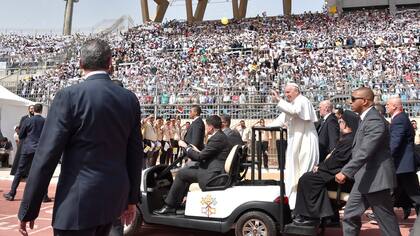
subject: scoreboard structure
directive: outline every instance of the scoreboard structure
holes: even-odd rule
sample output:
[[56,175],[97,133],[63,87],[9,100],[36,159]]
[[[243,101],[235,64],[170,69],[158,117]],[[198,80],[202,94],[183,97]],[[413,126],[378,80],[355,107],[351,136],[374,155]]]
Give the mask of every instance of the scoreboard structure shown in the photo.
[[[148,4],[150,0],[136,0],[140,1],[142,17],[143,24],[150,21],[158,22],[162,22],[164,18],[167,9],[171,3],[177,2],[181,2],[185,3],[186,9],[187,21],[190,23],[203,21],[204,16],[206,9],[208,3],[216,2],[220,2],[221,0],[153,0],[156,4],[156,15],[152,20],[149,14],[149,8]],[[79,0],[64,0],[66,3],[64,18],[63,35],[70,35],[71,33],[74,4],[75,3],[79,2]],[[236,19],[242,19],[246,17],[247,8],[248,0],[223,0],[224,1],[229,1],[232,3],[232,7],[233,17]],[[284,15],[290,15],[292,6],[292,0],[278,0],[279,4],[283,3],[283,11]],[[193,9],[193,1],[196,5],[196,10]],[[262,1],[261,4],[265,4]]]
[[[193,0],[152,0],[157,4],[156,15],[153,19],[150,18],[149,13],[149,5],[148,7],[149,0],[140,0],[141,4],[142,15],[142,19],[144,23],[151,21],[160,22],[164,19],[165,13],[170,4],[174,2],[181,2],[185,3],[186,8],[187,22],[191,23],[195,22],[199,22],[203,21],[204,14],[208,3],[216,2],[220,2],[222,0],[194,0],[194,3],[196,3],[196,10],[193,9]],[[248,4],[248,0],[224,0],[224,2],[231,1],[232,5],[232,9],[233,15],[235,19],[242,19],[246,17],[247,6]],[[290,15],[291,13],[292,0],[278,0],[281,5],[281,1],[283,5],[283,11],[284,15]],[[265,4],[262,0],[260,4]]]
[[389,7],[389,8],[391,12],[395,12],[397,7],[399,6],[410,5],[416,5],[420,4],[420,0],[326,0],[326,4],[327,8],[330,13],[339,13],[346,10],[347,9],[357,8],[370,7]]

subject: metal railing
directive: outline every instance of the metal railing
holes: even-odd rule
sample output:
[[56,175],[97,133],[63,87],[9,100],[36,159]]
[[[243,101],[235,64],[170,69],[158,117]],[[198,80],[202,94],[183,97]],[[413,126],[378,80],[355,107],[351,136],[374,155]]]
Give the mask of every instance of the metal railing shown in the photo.
[[[205,118],[212,115],[218,115],[225,114],[229,115],[234,119],[272,119],[276,118],[279,114],[279,110],[275,108],[277,104],[259,103],[231,104],[221,103],[217,103],[215,104],[200,104],[202,111],[202,117]],[[189,119],[189,113],[193,104],[177,104],[173,105],[151,104],[146,105],[144,103],[141,107],[142,111],[142,115],[146,116],[150,114],[163,117],[163,118],[178,117],[182,119]]]
[[[174,103],[170,103],[168,97],[163,98],[164,91],[159,91],[146,102],[142,93],[140,98],[143,114],[154,114],[157,116],[172,117],[177,115],[183,119],[187,118],[192,104],[199,104],[202,108],[204,117],[215,114],[227,114],[231,115],[233,119],[274,119],[278,114],[278,110],[275,103],[269,101],[269,94],[257,92],[251,94],[245,91],[245,101],[241,101],[237,95],[234,100],[232,95],[230,102],[224,102],[223,97],[224,95],[220,93],[207,95],[212,98],[212,102],[200,102],[197,96],[192,99],[181,99]],[[57,90],[78,82],[76,81],[61,81],[48,85],[43,84],[38,81],[17,80],[9,81],[0,81],[0,84],[20,96],[36,102],[41,102],[47,105],[50,104]],[[308,97],[313,103],[316,110],[317,110],[319,102],[325,99],[330,99],[335,106],[339,106],[345,109],[350,109],[349,100],[352,88],[350,87],[332,96],[330,96],[325,89],[311,90],[302,91],[302,94]],[[420,100],[413,100],[403,99],[404,106],[407,113],[412,117],[420,117]],[[386,102],[380,100],[379,103],[383,104]],[[186,93],[186,95],[191,97],[191,93]],[[236,94],[236,91],[231,92]]]
[[[51,64],[46,65],[40,66],[32,66],[24,67],[8,68],[4,70],[0,70],[0,81],[1,83],[5,83],[5,81],[9,82],[14,81],[17,85],[21,79],[22,80],[24,76],[32,76],[37,74],[40,75],[44,74],[48,70],[57,68],[56,64],[49,65]],[[9,86],[12,86],[12,83],[10,83]]]

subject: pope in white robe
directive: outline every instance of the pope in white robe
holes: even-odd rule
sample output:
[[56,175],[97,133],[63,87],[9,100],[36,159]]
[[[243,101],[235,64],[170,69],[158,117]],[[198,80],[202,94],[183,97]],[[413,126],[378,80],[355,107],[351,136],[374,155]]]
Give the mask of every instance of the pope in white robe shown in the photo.
[[296,201],[297,186],[299,178],[305,173],[312,170],[314,166],[318,164],[319,159],[318,138],[317,132],[314,123],[318,120],[314,109],[311,102],[307,98],[300,94],[299,88],[297,84],[291,83],[286,85],[285,91],[285,95],[288,101],[282,100],[276,92],[273,97],[278,100],[278,108],[282,113],[270,124],[267,126],[274,127],[283,127],[287,128],[287,141],[285,175],[285,186],[286,194],[289,199],[290,208],[294,210]]

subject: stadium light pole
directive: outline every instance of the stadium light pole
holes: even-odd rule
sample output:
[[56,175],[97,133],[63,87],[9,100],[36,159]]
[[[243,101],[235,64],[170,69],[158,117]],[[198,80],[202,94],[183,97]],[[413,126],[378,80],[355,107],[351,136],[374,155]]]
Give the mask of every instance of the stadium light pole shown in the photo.
[[80,0],[63,0],[66,1],[66,7],[65,9],[64,20],[63,35],[70,35],[71,33],[72,25],[72,21],[74,4]]
[[291,15],[292,4],[292,0],[283,0],[283,13],[286,17],[287,16]]

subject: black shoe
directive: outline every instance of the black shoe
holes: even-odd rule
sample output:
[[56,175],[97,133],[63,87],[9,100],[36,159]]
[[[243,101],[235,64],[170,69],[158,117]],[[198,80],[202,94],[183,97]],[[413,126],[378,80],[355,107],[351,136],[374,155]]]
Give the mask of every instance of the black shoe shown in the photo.
[[301,222],[304,222],[305,220],[305,218],[301,215],[295,215],[293,221],[294,222],[299,222],[297,223]]
[[306,219],[308,220],[300,221],[295,221],[294,219],[293,223],[297,226],[318,226],[320,223],[319,219]]
[[170,214],[174,214],[176,213],[176,209],[171,207],[167,205],[164,205],[161,209],[153,211],[153,214],[161,215]]
[[5,193],[4,195],[3,193],[3,197],[8,201],[13,201],[14,200],[14,196],[9,193]]
[[374,213],[367,213],[365,214],[368,219],[369,219],[369,223],[372,224],[378,225],[377,219]]
[[411,212],[411,208],[403,208],[403,214],[404,212],[403,218],[404,220],[408,219],[409,215],[410,217]]
[[295,219],[293,219],[293,223],[298,226],[314,226],[319,225],[320,221],[318,218],[313,218],[300,215],[296,215]]
[[47,203],[52,201],[52,199],[47,196],[44,197],[42,202]]

